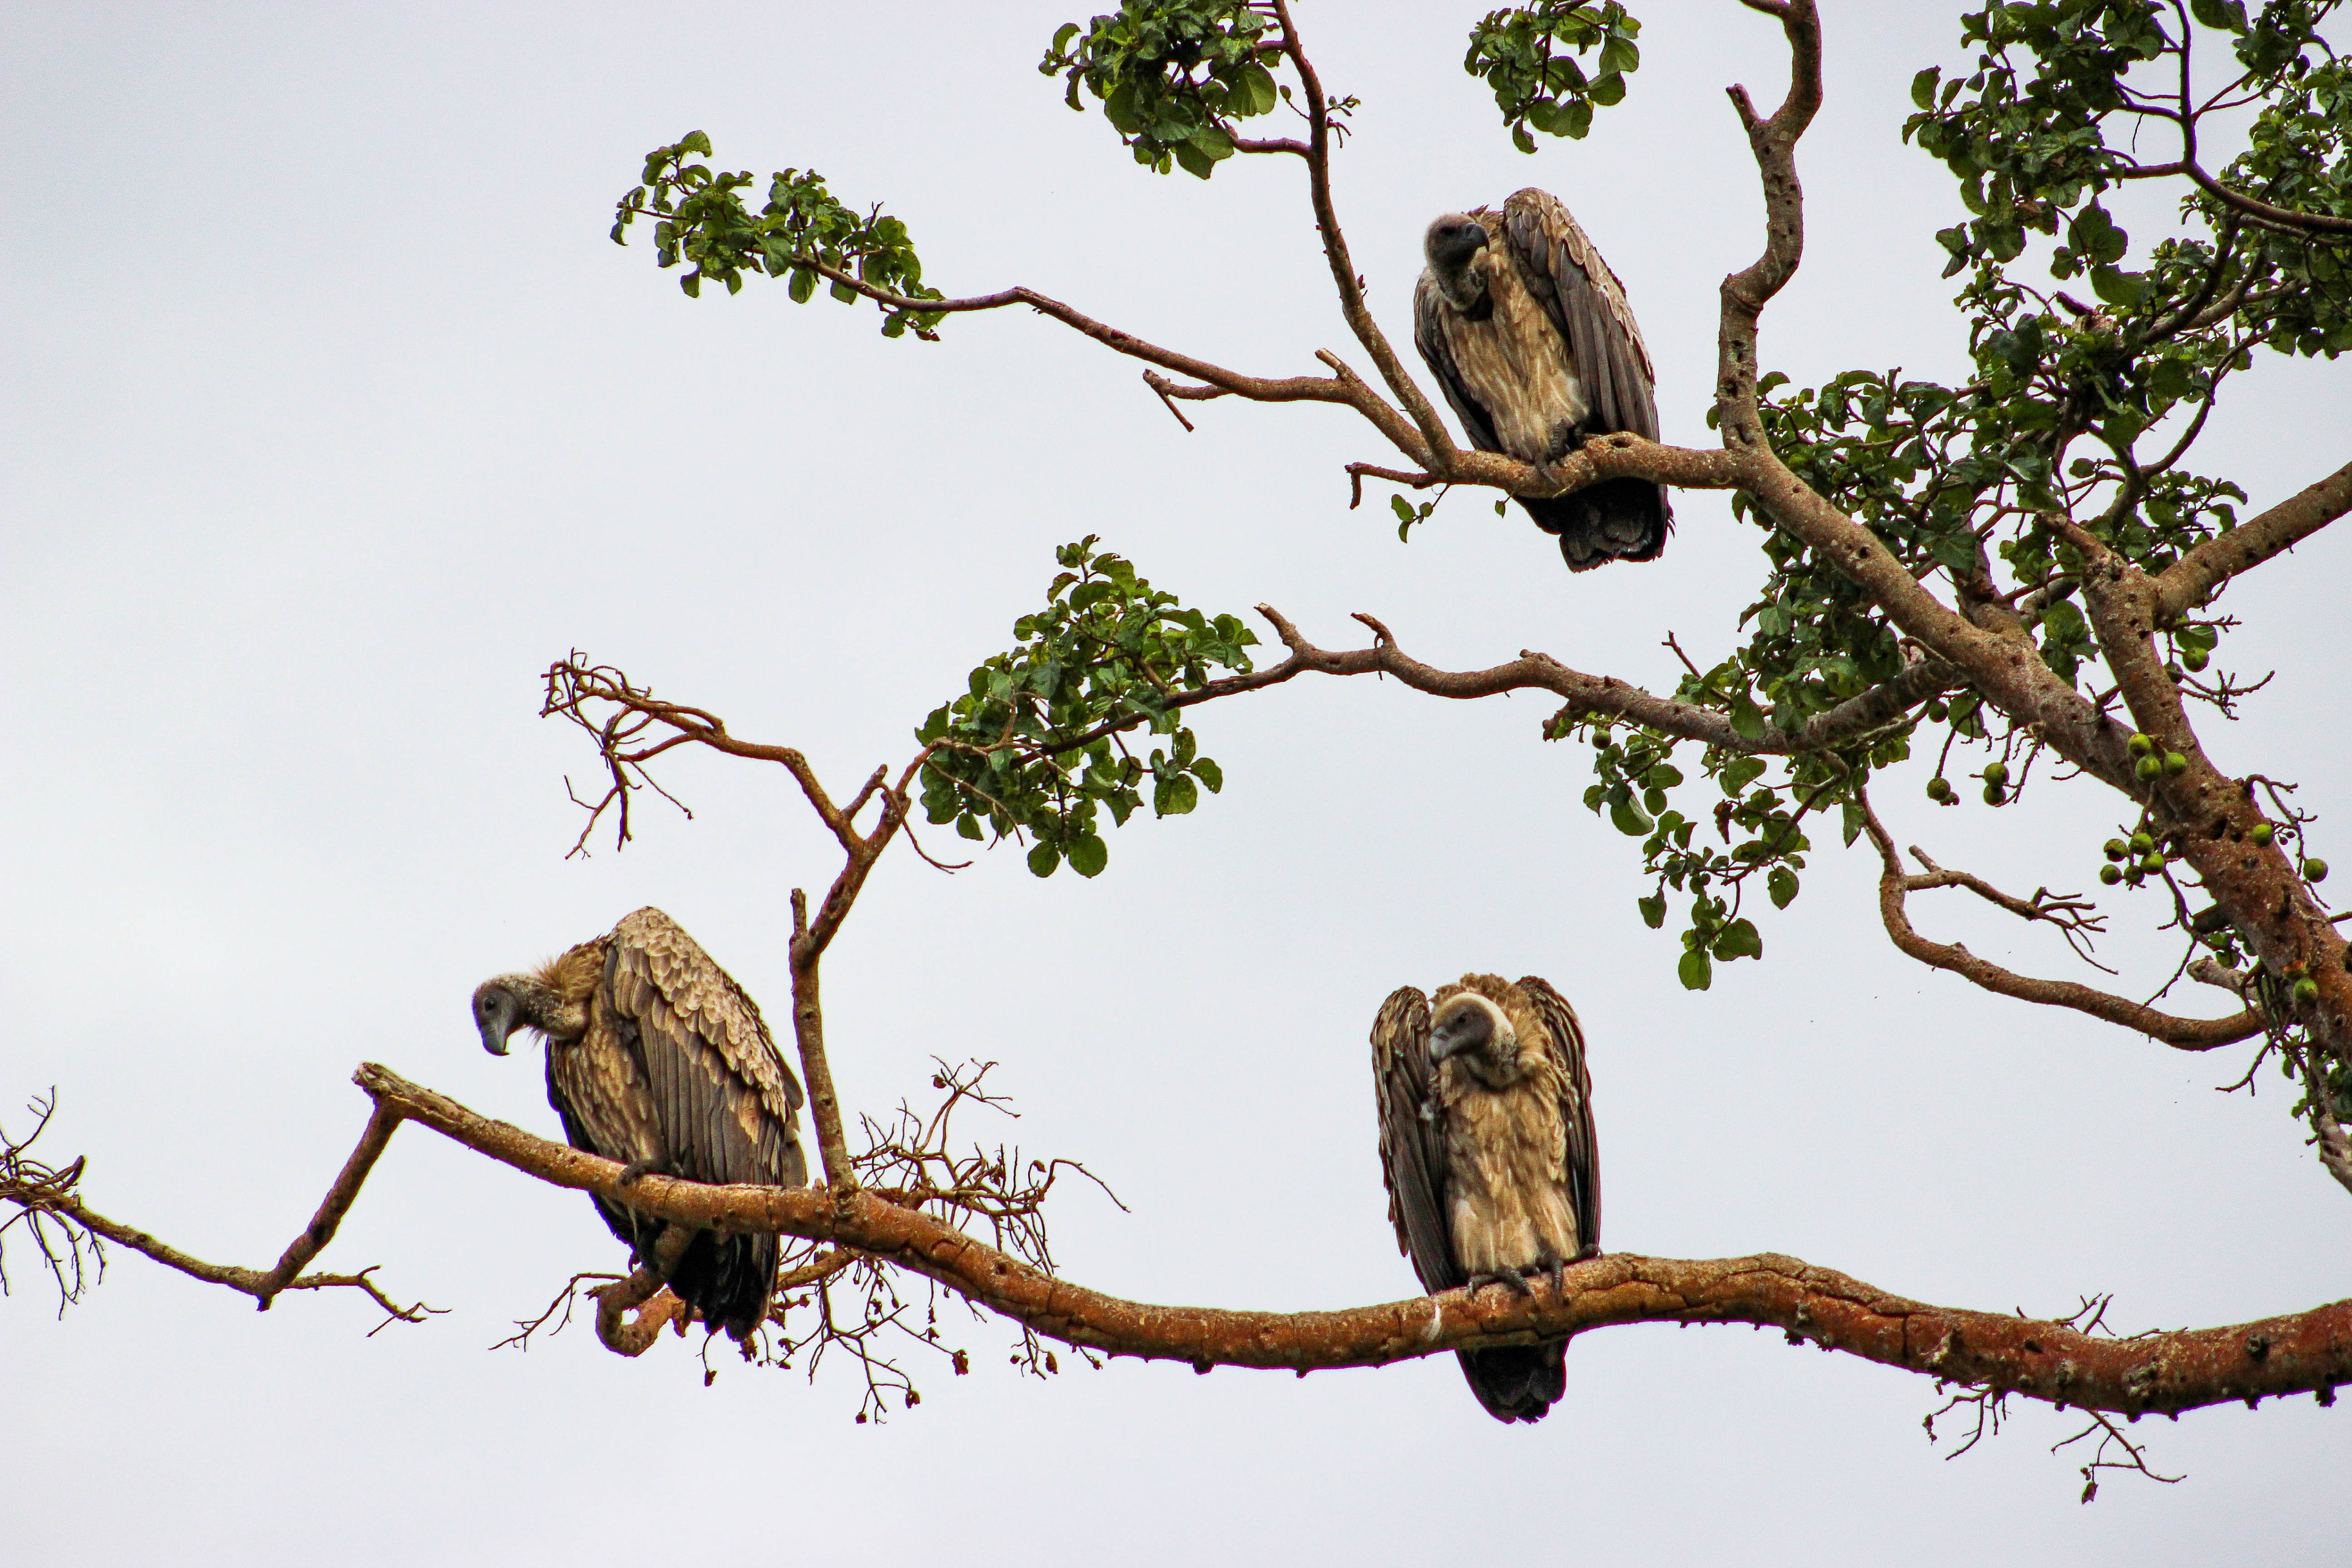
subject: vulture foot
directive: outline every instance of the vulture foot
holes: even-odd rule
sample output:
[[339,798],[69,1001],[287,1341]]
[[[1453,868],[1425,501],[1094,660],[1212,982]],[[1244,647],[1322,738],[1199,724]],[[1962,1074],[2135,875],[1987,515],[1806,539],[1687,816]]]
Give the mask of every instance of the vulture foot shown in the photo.
[[1534,1291],[1522,1273],[1517,1270],[1498,1270],[1472,1276],[1467,1282],[1467,1289],[1474,1294],[1481,1287],[1489,1284],[1502,1285],[1519,1296],[1533,1297]]
[[626,1164],[616,1179],[616,1185],[625,1186],[632,1184],[646,1175],[651,1173],[669,1174],[667,1162],[656,1160],[636,1160]]

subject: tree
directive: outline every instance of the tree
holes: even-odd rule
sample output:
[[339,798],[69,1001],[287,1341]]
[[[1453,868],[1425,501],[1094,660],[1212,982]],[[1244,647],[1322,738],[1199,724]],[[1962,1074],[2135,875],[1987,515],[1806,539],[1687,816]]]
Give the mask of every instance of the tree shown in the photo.
[[[1351,1365],[1497,1338],[1642,1320],[1750,1321],[1959,1384],[1981,1413],[2011,1392],[2087,1409],[2103,1440],[2124,1441],[2109,1416],[2333,1387],[2352,1377],[2352,1304],[2256,1324],[2122,1342],[2021,1318],[1924,1308],[1785,1258],[1695,1264],[1612,1255],[1578,1269],[1563,1301],[1453,1300],[1314,1315],[1168,1312],[1046,1282],[1036,1187],[1003,1159],[954,1168],[941,1120],[852,1155],[824,1058],[817,969],[876,861],[921,812],[969,838],[1024,839],[1032,870],[1098,874],[1149,774],[1155,814],[1182,815],[1223,783],[1190,730],[1190,709],[1312,674],[1382,674],[1436,696],[1541,690],[1563,700],[1548,735],[1591,742],[1596,778],[1585,803],[1638,840],[1657,884],[1641,917],[1661,926],[1669,889],[1689,897],[1678,979],[1704,989],[1718,963],[1762,954],[1751,879],[1781,908],[1798,896],[1815,818],[1878,850],[1884,924],[1902,952],[1999,994],[2079,1011],[2187,1050],[2254,1038],[2293,1075],[2322,1168],[2348,1186],[2345,953],[2312,889],[2325,876],[2284,784],[2223,776],[2189,722],[2190,699],[2227,715],[2252,688],[2206,671],[2230,623],[2212,595],[2352,507],[2352,468],[2243,521],[2237,487],[2183,470],[2221,383],[2266,351],[2332,355],[2346,346],[2341,68],[2315,40],[2330,7],[2007,6],[1969,20],[1985,68],[1957,84],[1923,75],[1909,134],[1959,174],[1975,219],[1946,233],[1979,374],[1958,388],[1860,371],[1801,391],[1759,371],[1762,313],[1797,268],[1804,232],[1795,152],[1820,99],[1820,31],[1810,4],[1748,4],[1781,22],[1793,62],[1787,100],[1768,118],[1735,90],[1769,205],[1763,256],[1725,282],[1714,452],[1611,437],[1546,473],[1456,447],[1368,310],[1334,208],[1328,173],[1352,103],[1324,93],[1286,5],[1142,5],[1057,36],[1045,61],[1153,167],[1206,176],[1236,153],[1300,159],[1344,316],[1379,381],[1327,356],[1328,376],[1252,377],[1149,344],[1026,289],[955,300],[929,290],[902,223],[838,203],[814,174],[786,172],[756,214],[698,136],[655,153],[615,230],[650,215],[659,260],[739,289],[750,276],[880,305],[886,335],[939,333],[955,315],[1024,304],[1152,366],[1145,380],[1166,401],[1326,401],[1358,412],[1412,466],[1351,465],[1351,480],[1543,495],[1622,474],[1730,492],[1765,531],[1770,563],[1745,647],[1664,698],[1531,654],[1484,671],[1440,671],[1408,657],[1377,620],[1370,647],[1333,652],[1263,611],[1288,657],[1259,671],[1242,620],[1186,610],[1090,540],[1066,547],[1045,605],[919,730],[917,754],[838,805],[796,751],[740,742],[716,717],[577,656],[550,670],[547,707],[594,738],[621,837],[646,763],[687,744],[783,765],[844,853],[844,868],[813,914],[796,902],[793,1013],[829,1184],[804,1194],[741,1194],[649,1181],[632,1198],[670,1218],[746,1222],[807,1238],[806,1269],[858,1270],[887,1304],[895,1263],[1071,1344],[1213,1364]],[[1979,752],[1985,805],[2011,805],[2045,755],[2123,798],[2104,879],[2180,930],[2188,971],[2234,994],[2231,1017],[2185,1018],[2086,984],[2025,978],[1913,930],[1907,895],[1956,885],[2079,941],[2100,927],[2088,900],[2009,894],[1926,859],[1909,871],[1868,796],[1872,777],[1911,758],[1915,736],[1940,749],[1929,798],[1948,803],[1948,760]],[[310,1229],[270,1272],[198,1265],[80,1205],[75,1166],[52,1171],[16,1146],[7,1189],[37,1235],[107,1237],[267,1301],[289,1288],[373,1286],[365,1276],[303,1276],[400,1120],[415,1120],[541,1178],[609,1192],[614,1170],[488,1122],[381,1069],[362,1069],[376,1118]],[[1617,7],[1550,5],[1494,15],[1475,30],[1469,65],[1492,83],[1515,136],[1584,134],[1637,63],[1634,23]],[[2101,195],[2141,178],[2183,183],[2182,230],[2133,258]],[[641,1348],[670,1314],[642,1278],[603,1292],[600,1327],[614,1348]],[[2196,153],[2200,124],[2234,111],[2252,119],[2247,153],[2212,173]],[[2138,118],[2177,128],[2183,156],[2151,164],[2110,146]],[[1305,119],[1304,139],[1246,137],[1236,128],[1287,102]],[[964,1234],[973,1217],[1013,1220],[1015,1261]],[[2061,283],[2084,274],[2096,306],[2028,281],[2045,264]],[[1690,808],[1685,746],[1720,802]],[[2191,52],[2235,60],[2211,81],[2191,72]],[[1397,496],[1401,533],[1433,514]],[[950,1103],[972,1082],[942,1068]]]

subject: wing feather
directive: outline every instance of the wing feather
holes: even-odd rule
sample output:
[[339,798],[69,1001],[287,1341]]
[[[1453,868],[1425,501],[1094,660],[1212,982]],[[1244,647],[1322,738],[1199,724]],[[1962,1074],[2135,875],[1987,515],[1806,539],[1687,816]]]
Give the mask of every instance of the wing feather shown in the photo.
[[647,908],[627,916],[615,927],[607,961],[607,986],[614,1010],[635,1026],[638,1046],[674,1173],[698,1182],[802,1185],[807,1167],[798,1140],[795,1113],[803,1098],[799,1082],[777,1049],[755,1004],[683,929],[658,910]]
[[1562,203],[1549,194],[1532,187],[1515,192],[1505,203],[1503,231],[1530,286],[1567,339],[1593,407],[1586,427],[1596,433],[1627,431],[1654,441],[1658,429],[1651,361],[1621,284]]
[[1445,1216],[1444,1125],[1433,1115],[1429,1003],[1421,991],[1407,985],[1392,994],[1381,1005],[1371,1032],[1382,1169],[1400,1250],[1409,1258],[1425,1290],[1433,1293],[1463,1285],[1465,1278],[1457,1265]]
[[1424,269],[1416,286],[1414,300],[1414,343],[1460,422],[1471,446],[1478,450],[1497,451],[1501,448],[1487,411],[1471,396],[1442,327],[1441,312],[1448,310],[1433,277]]
[[1572,1007],[1558,991],[1539,976],[1525,976],[1517,984],[1528,995],[1552,1040],[1563,1068],[1562,1116],[1567,1137],[1566,1168],[1580,1245],[1588,1255],[1598,1250],[1601,1214],[1597,1153],[1591,1087],[1580,1024]]

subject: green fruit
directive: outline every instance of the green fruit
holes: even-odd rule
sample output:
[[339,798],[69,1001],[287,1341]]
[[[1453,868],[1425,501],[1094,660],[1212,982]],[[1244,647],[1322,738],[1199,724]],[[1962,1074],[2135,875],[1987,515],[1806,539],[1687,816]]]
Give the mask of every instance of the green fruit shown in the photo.
[[2166,861],[2164,856],[2160,853],[2152,852],[2146,855],[2140,862],[2143,869],[2151,874],[2161,872],[2165,868]]
[[2250,838],[2257,847],[2267,847],[2273,841],[2275,830],[2273,825],[2265,821],[2257,825],[2250,833]]
[[2296,981],[2293,986],[2292,993],[2294,1000],[2298,1005],[2308,1006],[2315,1004],[2319,996],[2319,988],[2315,979],[2306,976]]
[[1987,765],[1981,775],[1989,784],[2004,784],[2009,775],[2009,771],[2005,763],[1996,761]]
[[1987,805],[1996,806],[2003,805],[2006,798],[2006,793],[2003,785],[1999,783],[1987,783],[1983,788],[1982,797]]
[[1932,721],[1939,723],[1945,721],[1948,716],[1948,707],[1939,700],[1928,702],[1925,710],[1927,717]]
[[2146,873],[2139,863],[2136,861],[2125,868],[2125,879],[2130,886],[2137,887],[2144,880]]
[[2327,864],[2324,859],[2312,858],[2305,861],[2301,868],[2302,875],[2305,880],[2315,883],[2325,880],[2328,868]]
[[2136,758],[2145,758],[2154,753],[2156,747],[2152,738],[2143,733],[2135,733],[2130,736],[2127,742],[2127,750],[2130,755]]
[[2155,848],[2155,841],[2151,836],[2144,832],[2133,834],[2126,847],[2130,853],[2137,856],[2145,856]]
[[2187,648],[2180,653],[2180,663],[2190,673],[2203,672],[2210,661],[2210,655],[2201,649]]
[[[2112,886],[2121,882],[2124,879],[2125,873],[2119,866],[2112,864],[2101,866],[2099,872],[2099,879],[2102,883]],[[2347,957],[2352,957],[2352,951],[2347,951]]]
[[1948,780],[1940,775],[1930,779],[1926,788],[1926,792],[1930,799],[1939,802],[1948,802],[1953,798],[1954,791]]
[[2183,753],[2170,752],[2165,755],[2162,762],[2162,771],[2167,777],[2176,777],[2186,771],[2188,764],[2188,760]]
[[2105,858],[2110,861],[2122,861],[2129,851],[2129,847],[2124,839],[2118,838],[2111,838],[2103,846]]
[[2163,767],[2161,761],[2153,755],[2140,757],[2136,765],[2136,774],[2141,781],[2153,781],[2162,776]]

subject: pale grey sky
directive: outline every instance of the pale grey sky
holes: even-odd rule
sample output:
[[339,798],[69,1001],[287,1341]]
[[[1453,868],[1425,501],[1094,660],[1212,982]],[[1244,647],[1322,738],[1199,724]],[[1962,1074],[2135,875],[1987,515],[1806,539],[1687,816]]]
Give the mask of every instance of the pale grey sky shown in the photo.
[[[886,760],[1043,592],[1054,545],[1091,531],[1206,609],[1273,603],[1331,647],[1375,613],[1420,657],[1459,668],[1539,647],[1582,668],[1670,680],[1665,632],[1716,658],[1762,561],[1719,497],[1686,496],[1664,562],[1570,579],[1528,524],[1459,497],[1402,547],[1383,508],[1347,512],[1342,463],[1385,454],[1333,410],[1200,405],[1186,437],[1121,360],[1032,316],[957,320],[940,346],[879,340],[873,315],[754,287],[698,303],[604,229],[646,149],[702,127],[727,167],[816,166],[848,202],[886,201],[950,293],[1029,283],[1155,340],[1268,374],[1348,354],[1294,166],[1274,159],[1156,180],[1032,68],[1064,9],[1041,5],[0,7],[5,94],[5,677],[17,759],[5,770],[0,1114],[56,1084],[55,1151],[89,1154],[88,1200],[210,1258],[266,1265],[306,1218],[366,1114],[348,1072],[366,1058],[552,1136],[536,1061],[486,1058],[464,1013],[471,985],[660,903],[767,1004],[782,1005],[787,890],[835,867],[781,774],[686,756],[665,774],[697,816],[650,808],[629,851],[566,863],[584,748],[534,715],[538,671],[575,646],[808,755],[844,787]],[[2228,1322],[2352,1295],[2346,1204],[2300,1148],[2280,1082],[2225,1099],[2248,1051],[2185,1058],[2088,1022],[1998,1002],[1899,959],[1874,927],[1864,859],[1824,847],[1795,906],[1761,921],[1768,957],[1682,993],[1672,937],[1638,925],[1633,847],[1581,806],[1584,753],[1538,743],[1539,700],[1444,705],[1377,682],[1301,682],[1201,716],[1229,786],[1190,818],[1130,825],[1099,881],[1035,880],[1006,852],[950,879],[894,854],[828,966],[831,1031],[845,1094],[873,1110],[921,1089],[930,1054],[997,1058],[1028,1148],[1086,1158],[1135,1212],[1072,1191],[1055,1225],[1072,1277],[1132,1297],[1280,1309],[1370,1303],[1412,1289],[1383,1216],[1363,1037],[1381,995],[1475,969],[1549,975],[1589,1023],[1612,1249],[1698,1257],[1779,1249],[1927,1300],[2043,1315],[2110,1289],[2124,1329]],[[326,1258],[451,1311],[383,1332],[357,1298],[251,1304],[126,1256],[62,1323],[20,1253],[1,1312],[0,1557],[20,1562],[543,1563],[659,1550],[757,1562],[953,1552],[965,1563],[1426,1562],[1471,1552],[1773,1563],[2341,1563],[2352,1415],[2302,1399],[2139,1426],[2178,1488],[2116,1479],[2080,1508],[2065,1417],[2039,1408],[1956,1464],[1926,1441],[1927,1382],[1739,1329],[1608,1331],[1572,1346],[1569,1398],[1536,1428],[1481,1415],[1448,1359],[1307,1378],[1128,1364],[1024,1383],[1004,1367],[1000,1325],[957,1326],[974,1374],[924,1376],[921,1408],[863,1427],[846,1379],[700,1367],[677,1342],[624,1363],[578,1329],[524,1355],[485,1350],[574,1271],[618,1260],[589,1207],[408,1129]],[[1703,444],[1718,279],[1755,253],[1760,205],[1724,85],[1777,102],[1786,67],[1775,27],[1727,0],[1653,0],[1633,96],[1584,142],[1517,155],[1458,62],[1475,6],[1303,6],[1326,79],[1364,98],[1338,195],[1377,308],[1401,342],[1425,219],[1534,182],[1562,194],[1624,278],[1658,362],[1667,437]],[[1958,210],[1948,178],[1896,139],[1913,71],[1953,56],[1951,6],[1829,4],[1828,106],[1801,153],[1812,218],[1805,270],[1766,318],[1765,361],[1807,380],[1855,365],[1949,375],[1962,343],[1931,234]],[[2324,535],[2234,595],[2242,664],[2279,679],[2211,749],[2231,767],[2302,780],[2324,851],[2342,816],[2343,538]],[[1899,835],[2023,890],[2091,883],[2107,803],[2044,791],[2011,813],[1928,808],[1918,767],[1887,793]],[[2232,386],[2205,447],[2265,505],[2342,461],[2342,369],[2267,362]],[[1923,924],[2045,973],[2063,951],[1972,908],[1922,900]],[[2149,988],[2170,959],[2126,900],[2106,954]]]

